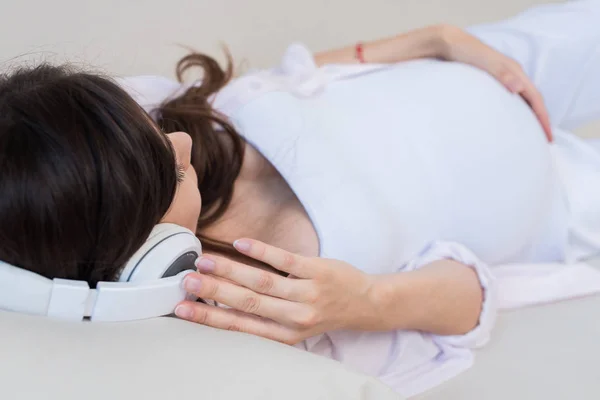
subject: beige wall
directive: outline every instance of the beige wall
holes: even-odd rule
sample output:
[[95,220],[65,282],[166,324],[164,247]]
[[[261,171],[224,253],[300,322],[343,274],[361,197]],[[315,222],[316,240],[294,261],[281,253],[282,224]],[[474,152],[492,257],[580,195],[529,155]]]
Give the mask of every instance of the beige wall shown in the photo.
[[[275,62],[287,44],[293,41],[302,41],[315,51],[392,34],[423,25],[440,22],[448,22],[463,26],[507,17],[532,5],[561,0],[273,0],[97,0],[0,0],[0,60],[4,67],[27,60],[70,60],[114,74],[122,75],[139,74],[158,74],[172,76],[174,62],[185,52],[179,45],[185,45],[217,55],[220,41],[228,45],[237,61],[248,67],[265,67]],[[583,134],[589,135],[600,130],[588,128]]]
[[392,34],[418,26],[442,21],[463,25],[492,20],[508,16],[542,0],[257,0],[50,0],[0,0],[0,60],[5,61],[18,56],[28,59],[68,59],[88,63],[115,74],[137,74],[148,73],[171,74],[173,64],[182,53],[177,44],[183,44],[212,53],[217,51],[219,41],[226,42],[237,59],[246,59],[252,67],[266,66],[275,61],[287,44],[295,40],[303,41],[316,50]]

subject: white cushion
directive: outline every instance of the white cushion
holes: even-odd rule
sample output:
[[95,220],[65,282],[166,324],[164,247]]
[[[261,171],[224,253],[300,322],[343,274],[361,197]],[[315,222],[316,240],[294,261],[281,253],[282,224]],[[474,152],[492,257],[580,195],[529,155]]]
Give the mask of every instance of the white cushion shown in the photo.
[[349,371],[334,361],[316,356],[289,346],[239,333],[222,331],[170,318],[160,318],[130,323],[87,323],[62,321],[7,312],[0,312],[0,399],[88,400],[127,399],[162,400],[181,399],[234,400],[243,399],[306,400],[310,399],[345,400],[378,400],[399,399],[398,395],[374,379]]
[[[170,318],[164,318],[128,323],[73,323],[0,311],[0,399],[42,399],[46,400],[95,399],[133,399],[156,400],[190,398],[218,400],[281,399],[291,400],[326,399],[369,399],[385,400],[401,398],[373,379],[348,370],[336,362],[309,354],[291,347],[243,334],[222,331]],[[420,400],[509,399],[551,400],[600,398],[600,370],[596,367],[600,354],[600,320],[597,316],[600,309],[599,296],[501,314],[490,343],[477,353],[475,366],[456,378],[416,398]]]
[[[490,343],[477,353],[474,367],[456,378],[416,398],[420,400],[453,400],[476,399],[494,400],[521,399],[533,400],[600,399],[600,369],[597,364],[600,357],[600,296],[596,296],[500,314]],[[591,263],[600,268],[600,258]]]

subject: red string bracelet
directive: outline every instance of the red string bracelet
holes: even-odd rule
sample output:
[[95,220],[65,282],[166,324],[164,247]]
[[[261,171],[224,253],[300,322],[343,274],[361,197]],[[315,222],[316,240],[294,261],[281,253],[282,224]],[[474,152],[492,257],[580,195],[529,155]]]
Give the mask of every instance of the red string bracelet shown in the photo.
[[355,47],[355,56],[357,60],[361,63],[365,63],[366,62],[364,56],[364,48],[362,43],[360,42],[358,42]]

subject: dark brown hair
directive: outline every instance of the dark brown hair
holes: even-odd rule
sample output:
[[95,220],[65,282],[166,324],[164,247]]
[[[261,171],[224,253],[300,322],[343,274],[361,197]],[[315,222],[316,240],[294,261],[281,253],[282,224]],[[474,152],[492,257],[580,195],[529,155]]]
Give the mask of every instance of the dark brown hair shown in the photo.
[[22,68],[0,77],[0,260],[22,267],[47,277],[86,280],[93,286],[100,280],[113,280],[126,262],[143,243],[170,206],[177,187],[177,170],[174,152],[165,135],[160,132],[150,118],[130,96],[109,79],[96,75],[44,64],[33,68]]
[[182,82],[186,72],[196,68],[200,70],[202,79],[200,86],[192,86],[184,95],[166,102],[156,111],[158,125],[167,133],[178,131],[185,131],[191,136],[193,144],[192,149],[191,162],[197,173],[199,189],[202,197],[202,210],[200,215],[196,234],[203,244],[204,251],[218,253],[236,258],[243,258],[230,244],[206,236],[201,232],[222,216],[230,204],[233,196],[234,183],[240,172],[244,157],[245,140],[227,120],[225,116],[219,114],[209,102],[210,97],[227,84],[232,77],[233,71],[231,56],[227,51],[227,68],[223,70],[216,60],[204,54],[192,53],[180,60],[176,68],[177,79]]
[[156,111],[158,126],[128,94],[108,78],[75,70],[67,66],[40,65],[32,68],[22,68],[0,76],[0,224],[0,260],[52,278],[85,280],[93,286],[99,281],[114,280],[126,262],[142,244],[170,207],[177,186],[177,170],[174,152],[164,133],[184,130],[193,138],[192,164],[196,171],[203,204],[196,233],[206,251],[240,257],[231,245],[203,235],[202,231],[222,216],[232,200],[234,182],[240,172],[244,156],[244,140],[227,120],[212,108],[209,98],[229,81],[232,75],[232,63],[229,54],[227,67],[224,71],[214,59],[205,55],[193,53],[183,58],[177,65],[177,78],[181,81],[186,70],[197,68],[202,71],[202,84],[189,89],[180,97],[165,103]]

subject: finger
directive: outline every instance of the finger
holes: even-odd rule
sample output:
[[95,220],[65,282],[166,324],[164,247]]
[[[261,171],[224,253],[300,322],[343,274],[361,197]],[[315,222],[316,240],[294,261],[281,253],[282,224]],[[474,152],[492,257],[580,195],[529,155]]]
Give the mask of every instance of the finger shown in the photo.
[[544,103],[543,98],[533,83],[529,79],[525,73],[516,65],[513,69],[504,69],[496,74],[499,81],[511,92],[520,94],[523,99],[527,102],[534,112],[542,127],[546,137],[549,142],[552,142],[553,138],[550,121],[547,110]]
[[202,303],[185,301],[176,306],[175,314],[180,318],[193,322],[219,329],[242,332],[247,333],[288,344],[295,344],[301,340],[300,335],[294,330],[281,325],[273,321],[234,310],[211,306]]
[[299,324],[298,319],[303,317],[306,313],[305,306],[300,303],[285,300],[260,294],[252,291],[247,288],[225,281],[209,275],[202,275],[198,273],[191,273],[186,276],[184,280],[184,286],[185,290],[202,299],[212,300],[246,313],[268,318],[289,326],[295,326]]
[[524,89],[524,85],[519,79],[515,78],[510,78],[506,81],[505,85],[511,93],[519,93],[523,91]]
[[516,74],[510,69],[504,68],[494,74],[499,81],[512,93],[517,93],[521,92],[524,88],[523,80]]
[[520,92],[520,94],[530,106],[536,115],[542,126],[547,139],[550,142],[554,141],[553,140],[552,130],[549,116],[541,93],[534,87],[532,83],[530,83]]
[[303,257],[297,255],[276,247],[268,245],[262,242],[245,238],[234,241],[234,246],[239,252],[269,265],[277,269],[294,275],[301,278],[310,278],[314,277],[314,272],[307,264],[303,262]]
[[221,257],[209,255],[204,255],[196,261],[196,265],[199,271],[223,278],[256,292],[283,299],[302,302],[309,299],[310,291],[310,286],[306,280],[302,280],[286,278],[279,275]]

